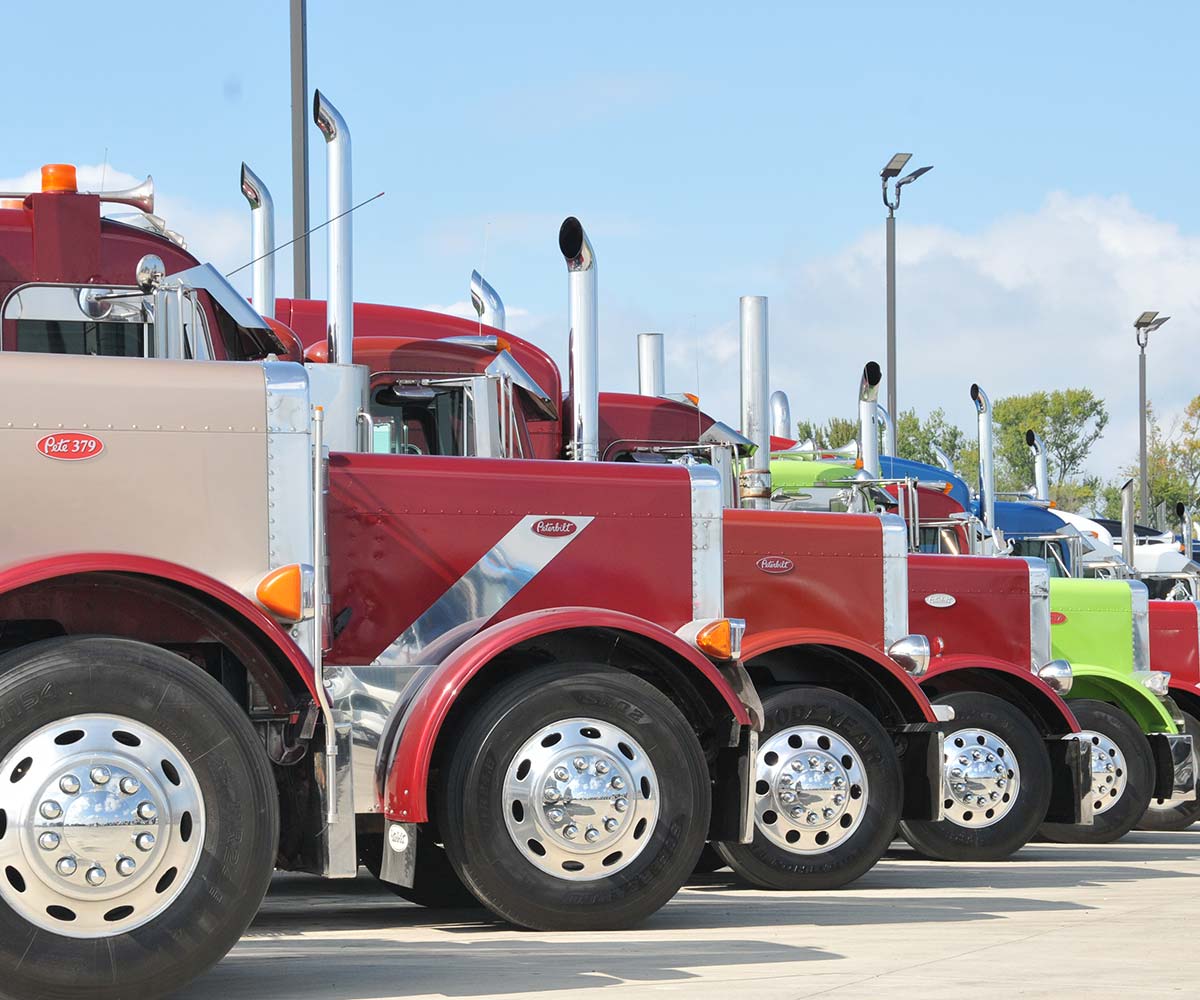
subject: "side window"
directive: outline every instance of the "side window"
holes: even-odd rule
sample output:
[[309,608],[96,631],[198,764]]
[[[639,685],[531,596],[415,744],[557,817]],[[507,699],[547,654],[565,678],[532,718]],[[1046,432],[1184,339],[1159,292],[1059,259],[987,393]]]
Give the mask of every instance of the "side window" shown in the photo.
[[154,356],[152,329],[142,294],[135,290],[53,285],[27,285],[14,290],[5,301],[3,315],[5,326],[11,331],[15,329],[15,348],[22,352],[124,357]]
[[436,387],[398,384],[378,385],[371,390],[370,410],[374,425],[372,451],[378,453],[459,456],[465,454],[463,439],[465,394],[460,387]]

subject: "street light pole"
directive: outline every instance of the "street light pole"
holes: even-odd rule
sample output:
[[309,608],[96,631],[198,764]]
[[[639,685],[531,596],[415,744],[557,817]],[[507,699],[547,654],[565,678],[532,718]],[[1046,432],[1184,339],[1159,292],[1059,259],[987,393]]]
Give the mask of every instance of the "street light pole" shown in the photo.
[[[1139,349],[1139,470],[1140,492],[1140,515],[1144,522],[1149,519],[1150,497],[1148,475],[1147,426],[1146,358],[1149,333],[1161,327],[1170,317],[1158,317],[1157,311],[1145,311],[1134,322],[1136,339]],[[1125,558],[1132,564],[1132,554],[1128,553]]]
[[895,260],[895,212],[899,207],[901,188],[930,170],[932,166],[921,167],[896,181],[893,198],[889,198],[888,185],[904,168],[912,154],[899,152],[893,156],[881,172],[883,201],[888,210],[886,222],[886,301],[887,323],[886,363],[887,391],[887,408],[894,421],[899,419],[897,396],[896,321],[895,306],[896,267]]

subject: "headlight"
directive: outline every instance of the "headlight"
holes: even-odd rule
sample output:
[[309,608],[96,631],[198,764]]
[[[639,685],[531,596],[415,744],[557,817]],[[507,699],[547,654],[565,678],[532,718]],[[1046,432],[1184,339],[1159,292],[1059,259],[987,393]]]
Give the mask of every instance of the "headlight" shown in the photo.
[[1072,688],[1073,680],[1072,668],[1067,660],[1057,659],[1048,662],[1038,669],[1037,676],[1041,679],[1054,691],[1061,696],[1067,695]]
[[1163,671],[1147,671],[1142,677],[1142,683],[1146,688],[1159,697],[1166,697],[1169,692],[1170,673]]
[[887,648],[889,656],[901,664],[909,674],[917,678],[925,673],[929,665],[931,654],[930,642],[926,636],[918,634],[913,634],[902,637]]

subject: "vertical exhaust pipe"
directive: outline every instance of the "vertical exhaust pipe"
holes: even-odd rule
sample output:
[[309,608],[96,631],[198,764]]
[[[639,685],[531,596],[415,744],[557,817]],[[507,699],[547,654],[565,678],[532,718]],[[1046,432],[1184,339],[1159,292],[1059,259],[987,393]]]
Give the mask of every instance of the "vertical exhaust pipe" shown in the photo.
[[267,187],[244,161],[241,166],[241,190],[251,209],[251,255],[253,263],[251,273],[251,299],[258,313],[265,317],[274,317],[276,309],[275,295],[274,216],[273,199]]
[[1193,528],[1190,508],[1181,502],[1176,504],[1176,513],[1180,523],[1180,530],[1183,547],[1183,553],[1187,559],[1193,560],[1192,533]]
[[352,181],[351,136],[344,118],[318,89],[314,95],[313,113],[315,122],[327,142],[327,215],[330,220],[328,227],[327,326],[328,363],[345,365],[352,364],[353,350],[352,231]]
[[771,393],[769,402],[771,421],[771,436],[793,440],[797,429],[792,423],[789,398],[783,390],[776,390]]
[[977,409],[978,423],[979,467],[978,471],[979,483],[980,516],[987,531],[994,534],[996,528],[995,515],[994,436],[992,417],[992,409],[988,397],[978,384],[971,384],[970,395]]
[[875,479],[880,477],[879,450],[879,437],[877,427],[878,387],[882,377],[881,367],[873,360],[865,365],[861,376],[859,394],[859,424],[860,452],[863,470]]
[[665,360],[663,335],[659,333],[641,333],[637,338],[639,394],[645,396],[663,396],[665,392]]
[[1131,477],[1121,488],[1121,514],[1122,556],[1124,560],[1132,570],[1135,564],[1135,543],[1134,490],[1133,481]]
[[593,249],[579,220],[569,216],[561,225],[559,233],[559,248],[566,263],[568,274],[568,308],[570,371],[570,390],[573,420],[570,458],[581,461],[597,461],[599,456],[598,316],[596,264]]
[[1036,499],[1043,501],[1050,501],[1050,494],[1048,468],[1048,458],[1041,439],[1033,429],[1027,429],[1026,434],[1026,442],[1033,455],[1035,463],[1035,487]]
[[502,331],[506,330],[506,317],[504,305],[499,294],[477,271],[473,269],[470,280],[470,297],[472,305],[482,324]]
[[893,457],[897,457],[896,432],[896,427],[889,410],[880,402],[877,406],[877,419],[883,428],[884,444],[883,454]]
[[946,451],[936,444],[931,444],[931,449],[937,464],[946,471],[956,475],[953,461],[946,452]]
[[768,509],[770,505],[771,482],[770,467],[769,378],[769,351],[767,297],[763,296],[742,296],[739,301],[739,313],[741,360],[741,433],[753,442],[755,450],[743,470],[742,494],[750,508]]

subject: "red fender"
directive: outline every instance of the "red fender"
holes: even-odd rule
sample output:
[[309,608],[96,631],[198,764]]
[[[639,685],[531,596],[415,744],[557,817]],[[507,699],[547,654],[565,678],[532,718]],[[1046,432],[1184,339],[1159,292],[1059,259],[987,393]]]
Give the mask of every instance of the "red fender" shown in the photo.
[[744,640],[742,650],[743,662],[748,664],[757,657],[785,647],[805,645],[818,645],[831,647],[871,660],[901,686],[910,699],[910,707],[920,715],[922,721],[936,722],[931,703],[914,678],[898,664],[871,645],[846,635],[815,629],[778,629],[753,634]]
[[1182,680],[1178,680],[1172,674],[1169,684],[1170,695],[1181,694],[1195,698],[1200,697],[1200,682],[1189,682]]
[[1081,731],[1079,725],[1067,702],[1028,668],[1024,668],[1005,660],[965,653],[940,655],[933,658],[926,673],[921,676],[920,683],[924,685],[948,673],[968,669],[993,671],[1029,687],[1031,694],[1037,693],[1039,703],[1053,715],[1046,720],[1055,719],[1061,721],[1064,733]]
[[499,654],[523,641],[553,632],[582,627],[614,629],[643,636],[689,661],[721,696],[739,725],[753,725],[749,714],[717,667],[697,650],[670,631],[643,619],[616,611],[579,607],[532,611],[495,624],[468,640],[428,673],[419,692],[408,702],[393,760],[386,779],[385,812],[389,820],[420,824],[428,820],[428,773],[439,732],[453,704],[468,682]]
[[201,592],[215,599],[251,623],[287,659],[313,696],[317,700],[312,664],[287,633],[260,607],[244,595],[212,577],[181,565],[155,558],[119,553],[75,553],[54,556],[0,569],[0,595],[53,578],[97,572],[111,572],[136,574],[164,579]]

